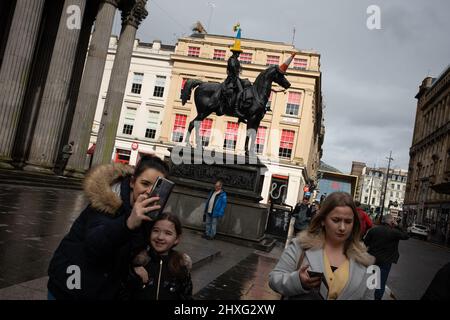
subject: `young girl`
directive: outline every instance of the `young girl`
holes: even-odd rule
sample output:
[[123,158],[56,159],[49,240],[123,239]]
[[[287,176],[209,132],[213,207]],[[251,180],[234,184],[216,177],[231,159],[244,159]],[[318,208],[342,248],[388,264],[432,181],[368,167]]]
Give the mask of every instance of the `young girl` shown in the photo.
[[181,223],[177,217],[169,213],[162,213],[155,221],[151,228],[149,239],[149,244],[146,250],[138,254],[134,260],[130,269],[130,274],[127,285],[130,298],[138,300],[188,300],[192,299],[192,283],[190,274],[191,264],[190,258],[185,254],[180,253],[172,249],[180,242],[182,230]]

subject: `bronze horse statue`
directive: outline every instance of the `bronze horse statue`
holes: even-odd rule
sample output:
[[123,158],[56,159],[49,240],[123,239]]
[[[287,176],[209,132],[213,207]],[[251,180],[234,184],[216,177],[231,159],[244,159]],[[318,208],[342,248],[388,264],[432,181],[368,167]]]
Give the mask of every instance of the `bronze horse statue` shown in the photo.
[[[285,74],[278,66],[270,66],[259,74],[253,85],[247,80],[242,80],[244,89],[240,106],[240,110],[245,116],[247,123],[247,134],[245,144],[245,149],[246,155],[255,153],[256,134],[260,124],[266,112],[266,107],[270,94],[273,81],[286,90],[291,86],[290,82],[286,79]],[[201,146],[199,131],[200,122],[214,112],[219,116],[223,115],[234,116],[233,109],[225,100],[222,93],[217,99],[217,92],[221,92],[223,84],[203,82],[199,80],[191,79],[186,82],[182,92],[182,106],[190,99],[192,90],[197,87],[194,94],[194,99],[197,111],[197,116],[189,124],[188,131],[185,140],[188,145],[192,129],[196,127],[196,133],[195,140],[197,147]],[[248,148],[248,144],[251,137],[250,151]]]

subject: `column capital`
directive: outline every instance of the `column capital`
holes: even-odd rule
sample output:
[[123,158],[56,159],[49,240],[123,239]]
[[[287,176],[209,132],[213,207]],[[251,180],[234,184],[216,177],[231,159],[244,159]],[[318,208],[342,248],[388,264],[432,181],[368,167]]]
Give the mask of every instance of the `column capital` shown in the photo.
[[147,17],[148,13],[145,7],[147,0],[127,0],[122,1],[123,7],[121,8],[122,12],[122,25],[129,24],[137,28],[138,28],[141,22]]

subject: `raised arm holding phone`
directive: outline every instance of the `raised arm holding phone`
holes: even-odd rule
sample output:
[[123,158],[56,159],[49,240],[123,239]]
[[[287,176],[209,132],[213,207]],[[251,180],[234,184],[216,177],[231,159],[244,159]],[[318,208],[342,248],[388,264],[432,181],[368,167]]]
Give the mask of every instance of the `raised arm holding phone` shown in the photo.
[[84,192],[90,203],[74,222],[69,232],[63,239],[56,250],[51,260],[49,267],[48,295],[49,299],[118,299],[122,281],[127,276],[131,260],[146,244],[143,222],[153,221],[147,214],[161,209],[160,205],[156,203],[160,198],[148,196],[158,178],[168,176],[169,167],[160,158],[149,156],[143,156],[134,170],[131,166],[120,164],[101,165],[92,169],[85,179],[84,184]]

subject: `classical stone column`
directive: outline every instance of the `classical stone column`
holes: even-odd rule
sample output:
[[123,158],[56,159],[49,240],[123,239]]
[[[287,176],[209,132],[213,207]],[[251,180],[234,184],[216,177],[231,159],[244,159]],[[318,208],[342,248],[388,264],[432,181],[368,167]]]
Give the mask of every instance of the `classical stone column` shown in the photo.
[[103,0],[99,7],[94,29],[82,78],[71,129],[69,140],[75,142],[72,155],[66,168],[73,171],[75,176],[84,174],[84,166],[86,159],[86,154],[88,147],[97,104],[104,70],[114,17],[119,0]]
[[2,64],[0,74],[0,167],[12,168],[10,164],[13,145],[29,75],[35,47],[39,32],[39,27],[43,11],[45,0],[17,0]]
[[86,0],[65,0],[60,20],[47,78],[40,106],[39,111],[27,164],[23,169],[29,171],[46,171],[51,172],[55,164],[58,154],[59,141],[64,125],[65,114],[67,113],[68,105],[68,98],[69,86],[75,59],[82,21],[86,4]]
[[59,144],[59,149],[69,141],[70,132],[76,105],[85,63],[90,40],[92,27],[95,20],[95,17],[98,11],[99,3],[90,1],[87,1],[83,20],[81,28],[75,60],[70,83],[68,96],[69,102],[69,107],[65,118],[64,129]]
[[115,141],[119,119],[121,111],[131,60],[134,43],[137,29],[142,20],[149,14],[145,8],[146,0],[136,0],[128,2],[122,11],[122,27],[117,50],[112,70],[101,122],[97,139],[96,149],[94,154],[93,165],[106,163],[110,163]]
[[32,65],[28,81],[26,93],[22,104],[21,113],[17,129],[12,152],[13,166],[17,168],[22,168],[26,165],[33,139],[35,126],[36,124],[47,77],[57,36],[60,18],[63,8],[64,2],[59,3],[55,2],[50,5],[48,0],[46,3],[41,21],[39,34]]

